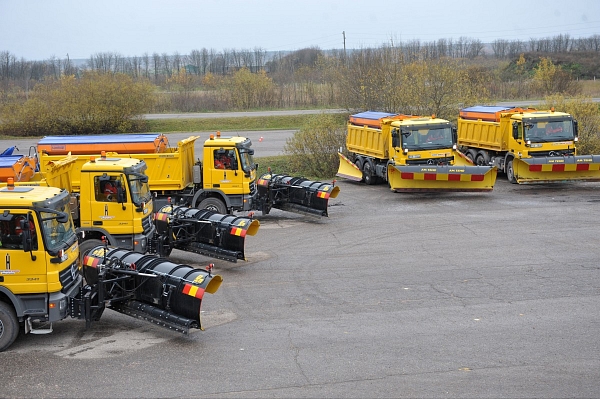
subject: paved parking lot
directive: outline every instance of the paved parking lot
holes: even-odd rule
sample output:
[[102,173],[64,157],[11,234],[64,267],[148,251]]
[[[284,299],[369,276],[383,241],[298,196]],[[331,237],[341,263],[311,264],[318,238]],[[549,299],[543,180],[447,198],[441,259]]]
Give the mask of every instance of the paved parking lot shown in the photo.
[[259,218],[262,224],[256,236],[246,238],[247,261],[234,264],[174,251],[174,261],[200,266],[212,261],[225,282],[217,294],[206,296],[202,307],[205,330],[183,336],[110,311],[87,332],[82,321],[68,320],[54,324],[54,334],[20,336],[10,350],[0,354],[3,370],[0,397],[62,397],[85,398],[126,397],[279,398],[505,398],[600,398],[600,313],[600,236],[597,222],[600,211],[600,183],[579,183],[532,186],[509,185],[501,175],[492,193],[394,194],[383,185],[372,187],[341,180],[339,197],[330,201],[329,218],[318,220],[279,211]]

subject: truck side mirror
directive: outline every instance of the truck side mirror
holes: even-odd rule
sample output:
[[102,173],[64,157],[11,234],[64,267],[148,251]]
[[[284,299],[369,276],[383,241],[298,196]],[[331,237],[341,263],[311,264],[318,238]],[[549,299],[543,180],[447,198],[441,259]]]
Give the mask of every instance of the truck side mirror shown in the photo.
[[574,138],[578,138],[578,124],[577,120],[573,120]]
[[518,125],[515,121],[512,125],[512,136],[515,140],[518,139]]
[[457,144],[458,140],[457,128],[456,126],[452,126],[451,129],[452,136],[452,140],[453,144]]
[[395,147],[400,147],[400,139],[399,130],[396,128],[394,128],[391,133],[392,143],[392,147],[397,148]]
[[125,193],[124,189],[123,189],[120,181],[118,181],[116,182],[117,194],[117,202],[120,203],[124,203],[126,199],[125,198]]
[[61,223],[65,223],[68,222],[69,218],[69,214],[62,212],[58,213],[56,218],[57,222]]
[[22,233],[21,235],[23,251],[28,252],[32,251],[33,247],[32,241],[31,238],[31,233],[27,228],[23,226],[25,224],[22,224]]
[[37,257],[32,253],[34,247],[33,245],[32,232],[29,221],[28,219],[23,219],[19,221],[19,225],[21,229],[22,234],[21,235],[23,251],[26,252],[30,252],[31,257],[32,261],[35,261]]

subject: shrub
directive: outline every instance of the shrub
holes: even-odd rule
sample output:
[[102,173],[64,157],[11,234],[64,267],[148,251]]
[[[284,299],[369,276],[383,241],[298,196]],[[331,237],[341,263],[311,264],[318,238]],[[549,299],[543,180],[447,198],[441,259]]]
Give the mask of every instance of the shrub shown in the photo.
[[305,176],[320,178],[329,178],[334,177],[338,169],[339,163],[337,152],[345,146],[346,130],[343,120],[348,119],[346,115],[319,114],[309,118],[307,122],[291,137],[287,139],[284,148],[284,153],[290,156],[290,168],[297,171],[302,171]]
[[113,133],[138,131],[144,127],[143,120],[133,118],[151,107],[153,86],[146,82],[136,82],[129,76],[122,74],[102,74],[95,72],[86,72],[79,80],[73,76],[65,76],[56,81],[37,85],[24,103],[8,105],[2,109],[0,129],[0,133],[5,135],[24,136],[64,135]]

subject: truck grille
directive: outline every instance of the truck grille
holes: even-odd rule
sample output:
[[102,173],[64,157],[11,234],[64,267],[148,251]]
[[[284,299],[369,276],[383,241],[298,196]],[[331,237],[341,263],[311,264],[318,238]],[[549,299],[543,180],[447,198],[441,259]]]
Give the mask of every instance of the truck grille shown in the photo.
[[558,157],[567,156],[571,156],[575,155],[573,149],[564,149],[566,150],[558,151],[544,151],[534,152],[530,151],[529,154],[532,157]]
[[147,215],[149,216],[143,218],[142,221],[143,232],[145,236],[147,236],[152,232],[153,228],[153,224],[151,219],[151,215]]
[[72,287],[77,280],[79,273],[77,265],[77,260],[70,265],[61,271],[60,271],[59,275],[59,279],[62,286],[63,287],[61,291],[65,293]]
[[453,158],[449,157],[441,157],[443,158],[425,159],[411,159],[407,160],[407,165],[433,165],[431,166],[440,165],[450,165],[451,161],[453,161]]

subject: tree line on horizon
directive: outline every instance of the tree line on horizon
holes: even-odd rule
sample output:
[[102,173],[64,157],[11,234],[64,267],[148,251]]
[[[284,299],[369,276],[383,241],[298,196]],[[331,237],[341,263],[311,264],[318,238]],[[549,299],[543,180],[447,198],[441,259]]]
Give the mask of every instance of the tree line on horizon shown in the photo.
[[[218,51],[212,48],[193,49],[188,55],[160,53],[145,53],[140,56],[124,56],[116,52],[101,52],[93,54],[82,64],[77,64],[67,56],[63,59],[52,57],[46,60],[28,61],[6,51],[0,51],[0,81],[5,87],[9,82],[27,89],[32,83],[67,75],[78,75],[85,70],[126,74],[136,78],[147,78],[157,85],[163,85],[172,74],[185,69],[190,75],[203,76],[207,74],[225,75],[245,67],[254,73],[264,69],[268,74],[280,71],[293,72],[298,66],[309,65],[316,53],[337,57],[347,56],[366,49],[330,50],[325,52],[317,47],[312,47],[295,51],[267,52],[264,48],[256,47],[252,49],[225,49]],[[384,44],[380,47],[394,47],[400,49],[407,59],[418,59],[433,60],[443,58],[467,59],[488,58],[499,60],[514,59],[523,53],[551,54],[564,53],[592,53],[595,57],[600,51],[600,34],[582,38],[573,38],[568,34],[560,34],[552,37],[540,38],[531,38],[527,41],[498,39],[487,45],[477,38],[461,37],[457,39],[444,38],[429,42],[422,42],[418,39],[404,42]],[[586,79],[586,71],[574,71],[584,76],[576,76]]]
[[[416,41],[348,51],[338,50],[325,52],[317,48],[303,49],[269,59],[261,48],[251,52],[231,52],[234,65],[220,63],[216,70],[204,63],[201,71],[195,70],[189,59],[182,57],[178,63],[171,64],[177,57],[156,57],[156,64],[162,62],[160,70],[155,66],[151,74],[134,74],[113,69],[115,59],[91,56],[88,64],[90,68],[76,69],[63,68],[58,76],[46,74],[38,79],[15,79],[7,72],[11,64],[0,58],[0,134],[13,135],[82,134],[117,133],[145,129],[138,116],[145,113],[166,112],[192,112],[300,108],[343,108],[349,110],[372,110],[422,115],[434,115],[451,120],[455,119],[458,108],[500,100],[540,98],[552,95],[576,96],[582,93],[581,77],[600,75],[600,59],[597,51],[579,51],[575,41],[568,41],[561,34],[551,46],[550,41],[529,43],[534,52],[516,54],[514,58],[487,56],[478,49],[478,41],[466,40],[455,42],[438,41],[422,46]],[[265,68],[247,66],[253,63],[264,63]],[[593,41],[586,42],[587,50]]]

